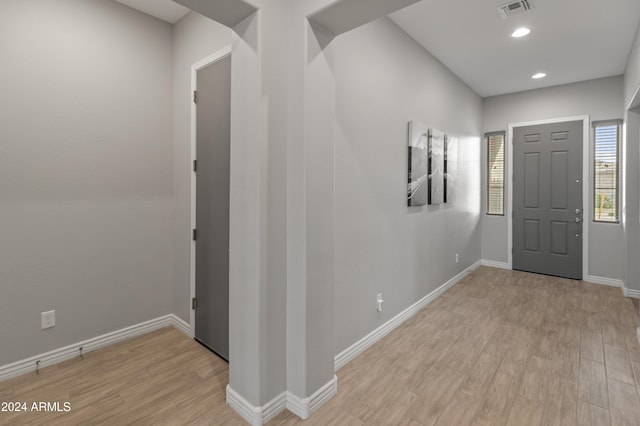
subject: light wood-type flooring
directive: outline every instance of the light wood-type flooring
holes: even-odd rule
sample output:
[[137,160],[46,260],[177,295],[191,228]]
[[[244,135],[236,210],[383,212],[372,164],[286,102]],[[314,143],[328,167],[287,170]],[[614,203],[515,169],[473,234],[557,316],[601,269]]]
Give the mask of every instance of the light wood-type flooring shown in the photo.
[[[636,315],[632,301],[623,297],[619,289],[559,278],[481,267],[338,372],[338,395],[304,422],[286,411],[277,416],[269,425],[311,424],[316,425],[580,425],[640,425],[640,345],[635,337]],[[0,413],[0,424],[40,424],[55,425],[96,424],[121,425],[244,424],[224,402],[228,376],[226,363],[170,327],[43,370],[40,375],[31,374],[0,383],[0,401],[69,401],[73,409],[68,413]]]

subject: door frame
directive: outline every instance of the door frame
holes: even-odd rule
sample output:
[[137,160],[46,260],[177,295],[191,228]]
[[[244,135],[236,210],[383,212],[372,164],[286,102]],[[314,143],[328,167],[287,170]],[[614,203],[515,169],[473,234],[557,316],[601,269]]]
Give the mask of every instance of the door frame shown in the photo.
[[[196,228],[196,194],[197,174],[193,169],[193,164],[196,159],[197,145],[197,111],[196,104],[193,100],[193,95],[197,88],[197,72],[202,69],[231,55],[232,51],[231,45],[227,45],[219,50],[195,63],[191,67],[191,89],[189,94],[191,109],[190,150],[190,160],[188,165],[190,172],[190,226],[189,233]],[[189,305],[190,319],[190,333],[191,337],[195,337],[195,311],[192,307],[192,301],[196,294],[196,242],[190,237],[190,296],[188,301]]]
[[507,163],[508,191],[506,191],[507,203],[508,243],[508,265],[509,269],[513,269],[513,165],[513,132],[514,128],[536,125],[540,125],[576,121],[583,121],[583,174],[582,178],[583,188],[583,203],[582,208],[583,216],[582,267],[582,279],[586,280],[588,276],[588,241],[590,220],[591,214],[589,210],[591,185],[590,174],[590,160],[591,156],[590,141],[590,119],[589,115],[578,116],[523,122],[508,124]]

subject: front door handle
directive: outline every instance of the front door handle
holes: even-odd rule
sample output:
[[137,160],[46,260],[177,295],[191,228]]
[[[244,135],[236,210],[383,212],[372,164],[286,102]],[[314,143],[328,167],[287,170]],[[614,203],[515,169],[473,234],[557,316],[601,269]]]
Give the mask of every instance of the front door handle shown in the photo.
[[581,223],[582,221],[581,219],[576,217],[575,220],[576,223]]

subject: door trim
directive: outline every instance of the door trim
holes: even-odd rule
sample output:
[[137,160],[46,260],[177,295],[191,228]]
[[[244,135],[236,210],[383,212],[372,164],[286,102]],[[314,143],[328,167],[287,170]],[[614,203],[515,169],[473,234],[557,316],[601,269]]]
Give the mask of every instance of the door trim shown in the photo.
[[[231,45],[227,45],[221,49],[193,64],[191,68],[191,89],[189,93],[191,109],[190,150],[190,160],[188,166],[190,173],[190,224],[189,235],[191,235],[191,230],[196,228],[196,173],[193,169],[193,163],[196,158],[197,136],[197,114],[196,105],[193,101],[192,97],[195,90],[197,90],[197,72],[202,69],[231,55],[232,51]],[[195,337],[195,311],[192,307],[191,302],[196,294],[196,243],[191,237],[190,252],[190,295],[188,303],[190,315],[190,320],[191,336]]]
[[513,202],[513,132],[514,128],[527,126],[548,124],[575,121],[583,121],[583,204],[582,206],[583,214],[582,270],[583,280],[587,278],[588,274],[588,243],[589,227],[590,221],[586,219],[590,217],[589,206],[591,184],[590,183],[590,167],[589,169],[591,151],[590,148],[590,119],[589,115],[576,116],[526,122],[512,123],[508,124],[507,163],[508,188],[506,192],[507,202],[508,242],[508,263],[509,269],[513,269]]

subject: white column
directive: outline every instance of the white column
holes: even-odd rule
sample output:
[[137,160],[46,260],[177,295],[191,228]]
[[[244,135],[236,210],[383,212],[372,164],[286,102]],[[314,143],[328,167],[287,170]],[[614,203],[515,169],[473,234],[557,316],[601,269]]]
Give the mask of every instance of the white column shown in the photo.
[[624,136],[625,144],[623,148],[624,173],[623,196],[623,222],[627,248],[626,253],[626,267],[625,288],[640,290],[640,266],[637,260],[640,256],[640,171],[639,167],[640,157],[639,143],[640,139],[640,115],[627,110],[624,122],[625,132]]
[[230,280],[230,388],[255,407],[262,407],[286,390],[286,186],[287,60],[287,0],[269,0],[259,5],[259,10],[234,28],[232,51],[231,165]]
[[305,418],[335,393],[334,354],[334,176],[335,82],[331,41],[333,37],[419,0],[377,0],[374,6],[367,0],[175,0],[187,7],[233,28],[231,115],[230,278],[230,380],[227,396],[233,407],[252,423],[260,424],[267,412],[285,401],[287,408]]
[[[287,387],[295,402],[290,409],[304,419],[308,416],[313,405],[335,393],[334,368],[335,345],[334,340],[334,177],[335,87],[331,42],[333,35],[318,27],[314,29],[306,17],[309,13],[302,4],[292,3],[290,12],[289,95],[289,131],[287,177],[287,213],[288,217],[287,238],[288,261],[287,268]],[[315,396],[306,404],[300,402]]]

